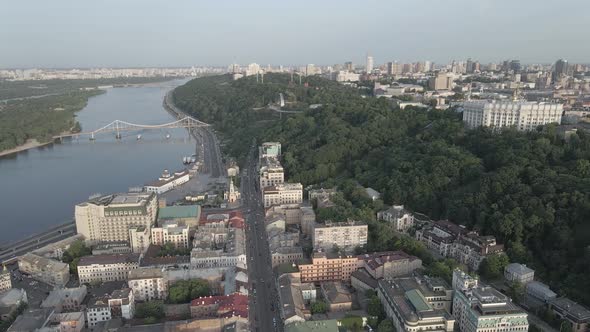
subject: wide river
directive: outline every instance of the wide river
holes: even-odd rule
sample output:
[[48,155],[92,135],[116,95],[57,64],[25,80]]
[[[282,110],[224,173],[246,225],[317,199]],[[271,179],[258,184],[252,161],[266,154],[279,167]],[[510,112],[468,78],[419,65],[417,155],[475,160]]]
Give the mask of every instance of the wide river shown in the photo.
[[[93,142],[87,138],[71,139],[64,142],[22,152],[0,158],[0,236],[0,245],[43,231],[51,226],[73,219],[75,204],[85,201],[91,195],[98,193],[126,192],[130,187],[136,187],[157,179],[164,169],[177,170],[182,168],[182,157],[193,154],[195,150],[195,143],[184,129],[171,129],[124,133],[121,140],[116,140],[113,134],[101,135]],[[117,119],[138,124],[159,124],[171,122],[175,120],[161,105],[167,91],[185,82],[184,79],[136,87],[114,88],[101,95],[90,98],[87,106],[76,115],[82,126],[82,131],[93,131]],[[141,133],[141,139],[136,139]]]

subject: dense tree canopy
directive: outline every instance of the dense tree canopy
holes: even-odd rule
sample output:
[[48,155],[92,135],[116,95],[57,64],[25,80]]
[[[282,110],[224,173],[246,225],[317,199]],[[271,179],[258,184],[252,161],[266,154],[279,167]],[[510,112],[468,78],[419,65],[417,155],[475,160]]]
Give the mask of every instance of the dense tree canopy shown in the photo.
[[180,304],[181,303],[188,303],[194,299],[205,296],[211,295],[211,290],[209,285],[207,281],[202,279],[193,279],[189,280],[183,280],[175,282],[169,289],[169,299],[170,303]]
[[[590,303],[590,279],[585,277],[590,271],[590,166],[590,134],[579,132],[566,141],[559,136],[555,126],[549,125],[527,133],[509,129],[497,132],[488,129],[466,130],[461,120],[461,114],[454,111],[429,111],[408,107],[403,110],[394,108],[385,100],[364,96],[357,90],[315,77],[306,77],[307,85],[291,84],[288,75],[265,75],[264,83],[256,83],[256,78],[248,77],[233,82],[227,75],[192,80],[175,91],[175,103],[198,118],[213,123],[224,135],[226,152],[235,157],[242,157],[253,139],[280,141],[283,147],[283,161],[289,181],[311,184],[341,184],[347,181],[371,187],[381,192],[385,204],[403,204],[434,219],[445,218],[486,235],[491,234],[505,244],[510,260],[526,263],[536,269],[537,275],[557,290],[583,302]],[[281,118],[265,106],[276,100],[279,92],[283,93],[290,108],[302,111]],[[375,206],[358,204],[349,208],[359,217],[368,216],[375,212]],[[342,211],[319,211],[321,220],[346,212],[346,205]],[[379,226],[373,226],[370,237],[388,236],[374,232]],[[322,104],[319,108],[309,109],[309,104]]]

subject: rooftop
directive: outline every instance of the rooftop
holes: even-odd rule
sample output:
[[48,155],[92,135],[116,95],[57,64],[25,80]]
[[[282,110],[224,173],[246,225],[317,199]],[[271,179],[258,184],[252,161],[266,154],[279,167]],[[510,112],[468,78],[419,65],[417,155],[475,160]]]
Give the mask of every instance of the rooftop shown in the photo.
[[321,286],[322,291],[327,301],[332,304],[337,303],[346,303],[352,301],[352,296],[350,291],[346,287],[343,283],[339,282],[323,282]]
[[139,269],[134,269],[130,271],[129,272],[128,280],[142,279],[146,279],[161,278],[164,276],[164,271],[163,273],[162,269],[156,268],[137,268]]
[[573,301],[566,297],[557,298],[552,300],[550,304],[566,314],[569,319],[580,322],[590,322],[590,310],[587,308]]
[[87,202],[78,204],[82,206],[88,204],[100,205],[105,206],[115,207],[120,206],[136,206],[145,205],[148,201],[154,197],[155,193],[118,193],[109,195],[101,196],[89,199]]
[[50,270],[59,272],[65,269],[69,269],[68,264],[51,259],[41,256],[30,253],[27,253],[19,258],[19,261],[22,261],[32,265],[39,266],[37,267],[43,266],[43,270]]
[[201,209],[199,205],[184,205],[182,206],[170,206],[159,208],[158,213],[158,220],[164,219],[187,218],[199,218],[200,213]]
[[314,321],[296,322],[289,324],[285,326],[285,332],[339,332],[338,324],[338,320],[323,320],[321,321]]
[[219,316],[225,317],[238,316],[246,318],[248,317],[248,296],[237,293],[221,296],[214,296],[202,297],[192,300],[190,305],[191,307],[202,306],[209,306],[214,305],[218,306],[217,311]]
[[58,306],[63,301],[67,298],[71,298],[78,299],[79,303],[83,301],[87,294],[87,287],[84,285],[76,288],[72,288],[56,289],[52,290],[45,300],[42,301],[41,307],[45,308],[49,308]]
[[79,261],[78,266],[87,266],[95,264],[110,264],[133,263],[139,263],[139,254],[132,253],[128,254],[107,254],[88,256],[81,257]]
[[357,256],[359,260],[362,260],[372,269],[380,268],[379,267],[388,262],[407,260],[410,261],[418,260],[419,258],[408,254],[402,251],[391,251],[389,252],[377,252],[370,254],[366,254]]
[[506,266],[504,269],[510,273],[513,273],[521,275],[533,273],[535,271],[529,268],[525,265],[517,263],[511,263]]

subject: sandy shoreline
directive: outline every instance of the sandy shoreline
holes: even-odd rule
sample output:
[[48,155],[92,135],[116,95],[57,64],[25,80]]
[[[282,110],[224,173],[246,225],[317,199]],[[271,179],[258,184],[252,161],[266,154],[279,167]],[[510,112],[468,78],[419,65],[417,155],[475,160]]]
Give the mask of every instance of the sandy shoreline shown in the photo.
[[48,145],[53,143],[53,141],[49,142],[39,142],[35,139],[31,139],[26,141],[26,143],[16,147],[15,148],[2,151],[0,151],[0,157],[8,155],[13,154],[31,149],[40,147]]

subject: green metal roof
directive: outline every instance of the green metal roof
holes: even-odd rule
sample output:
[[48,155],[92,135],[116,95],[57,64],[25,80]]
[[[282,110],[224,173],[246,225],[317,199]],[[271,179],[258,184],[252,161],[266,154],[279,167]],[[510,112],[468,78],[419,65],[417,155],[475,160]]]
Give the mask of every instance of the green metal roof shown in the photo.
[[200,214],[200,205],[186,205],[184,206],[177,206],[163,207],[159,209],[158,214],[158,220],[164,219],[185,218],[199,218]]
[[411,289],[413,290],[410,290],[405,293],[406,297],[414,307],[415,308],[417,312],[428,311],[432,310],[432,307],[427,303],[425,299],[419,291],[415,289]]

